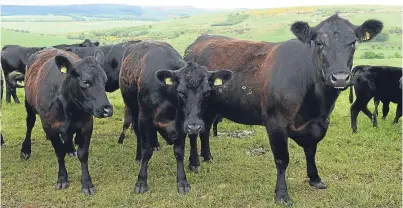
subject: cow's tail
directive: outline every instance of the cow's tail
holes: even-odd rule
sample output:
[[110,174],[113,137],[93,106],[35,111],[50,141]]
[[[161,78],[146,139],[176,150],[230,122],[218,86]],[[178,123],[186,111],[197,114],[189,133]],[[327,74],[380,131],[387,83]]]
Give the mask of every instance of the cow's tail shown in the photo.
[[14,88],[23,88],[25,86],[24,83],[24,79],[25,75],[22,73],[17,71],[13,71],[5,78],[8,79],[10,86]]
[[349,100],[350,104],[352,103],[354,98],[353,89],[353,85],[350,86]]

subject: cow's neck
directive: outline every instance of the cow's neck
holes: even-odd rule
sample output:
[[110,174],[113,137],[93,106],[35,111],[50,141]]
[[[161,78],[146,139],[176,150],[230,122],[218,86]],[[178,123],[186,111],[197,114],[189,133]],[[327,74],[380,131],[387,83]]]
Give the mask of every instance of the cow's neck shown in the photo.
[[315,77],[314,91],[314,95],[316,96],[319,103],[319,108],[321,116],[325,116],[325,119],[328,119],[336,101],[340,93],[340,91],[334,88],[325,85],[322,78],[322,75],[319,74],[319,69],[318,72]]

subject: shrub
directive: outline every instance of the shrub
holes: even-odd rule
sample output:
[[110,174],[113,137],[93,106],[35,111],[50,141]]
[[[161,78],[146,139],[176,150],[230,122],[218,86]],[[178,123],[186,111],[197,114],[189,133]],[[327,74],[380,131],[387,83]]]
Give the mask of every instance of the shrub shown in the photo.
[[383,42],[388,41],[389,37],[390,36],[386,33],[382,33],[380,34],[379,34],[372,40],[378,42]]
[[385,57],[383,53],[376,53],[372,51],[367,51],[360,57],[363,59],[384,59]]
[[229,14],[226,21],[210,25],[213,26],[229,26],[238,24],[246,20],[249,16],[250,15],[242,14],[237,13],[237,15],[235,15]]

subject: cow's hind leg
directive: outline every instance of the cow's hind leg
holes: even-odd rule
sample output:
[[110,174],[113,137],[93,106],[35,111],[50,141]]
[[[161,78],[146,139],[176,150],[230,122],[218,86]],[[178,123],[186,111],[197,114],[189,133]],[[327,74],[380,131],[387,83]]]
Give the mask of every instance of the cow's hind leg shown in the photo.
[[[6,103],[10,103],[11,101],[11,87],[8,82],[7,80],[6,83]],[[5,77],[7,77],[6,75]]]
[[57,190],[65,189],[69,187],[67,168],[66,170],[65,161],[65,157],[66,153],[65,150],[64,145],[61,140],[61,139],[58,134],[53,134],[55,135],[47,135],[47,136],[51,141],[55,151],[58,161],[59,170],[58,171],[58,179],[55,188]]
[[384,101],[383,104],[382,111],[383,115],[382,119],[385,120],[387,116],[389,111],[389,107],[390,101]]
[[364,92],[362,93],[357,93],[356,91],[357,98],[351,106],[350,110],[351,118],[351,124],[352,132],[355,133],[357,132],[357,118],[360,111],[363,110],[363,111],[371,120],[372,122],[372,115],[366,107],[368,103],[371,98],[372,97]]
[[26,135],[23,144],[22,143],[20,158],[24,160],[30,159],[29,158],[31,154],[31,138],[32,130],[35,124],[36,120],[36,115],[33,108],[29,105],[27,101],[25,101],[26,113],[27,111],[26,126],[27,126]]
[[79,129],[76,133],[76,140],[78,144],[78,148],[77,155],[79,160],[81,164],[82,172],[82,180],[81,178],[82,191],[85,195],[89,196],[95,194],[96,190],[92,182],[88,169],[88,161],[89,151],[90,141],[92,133],[93,127],[93,122],[92,117],[85,125],[82,129]]
[[378,108],[380,101],[380,100],[374,98],[374,107],[375,105],[374,109],[375,108],[373,113],[372,116],[373,120],[372,120],[374,128],[375,127],[377,127],[377,120],[378,112]]
[[16,93],[17,92],[17,88],[13,87],[10,87],[10,91],[11,95],[12,96],[15,103],[17,104],[21,103],[20,102]]
[[402,115],[402,105],[400,102],[397,106],[396,111],[396,115],[394,119],[393,124],[397,124],[399,119]]
[[197,172],[200,165],[199,157],[197,147],[197,141],[198,135],[196,134],[194,135],[189,135],[190,145],[190,150],[189,163],[189,167],[190,171]]
[[132,122],[132,114],[127,106],[125,106],[124,115],[124,117],[122,131],[119,137],[118,142],[119,144],[123,144],[123,142],[125,138],[126,132]]

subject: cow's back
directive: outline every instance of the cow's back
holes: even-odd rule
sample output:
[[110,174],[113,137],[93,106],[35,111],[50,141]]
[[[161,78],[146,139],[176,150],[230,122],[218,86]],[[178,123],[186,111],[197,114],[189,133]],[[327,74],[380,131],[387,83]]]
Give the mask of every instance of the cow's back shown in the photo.
[[171,69],[175,70],[186,65],[182,61],[180,54],[173,49],[169,44],[163,42],[151,41],[142,41],[142,42],[132,45],[126,49],[124,53],[120,75],[120,87],[122,91],[131,90],[137,91],[142,85],[154,85],[158,81],[155,76],[155,72],[161,69]]
[[399,81],[402,76],[402,67],[380,66],[372,66],[364,65],[355,67],[353,72],[355,76],[361,76],[367,83],[370,87],[371,91],[373,91],[375,98],[385,101],[391,101],[397,103],[402,103],[401,89],[399,87]]
[[25,77],[25,88],[26,100],[35,110],[39,111],[39,106],[42,108],[46,108],[54,99],[62,80],[64,76],[56,67],[54,61],[54,57],[58,55],[63,55],[69,58],[71,62],[77,61],[81,59],[79,57],[71,53],[61,50],[52,48],[40,51],[33,54],[28,60],[27,69]]

